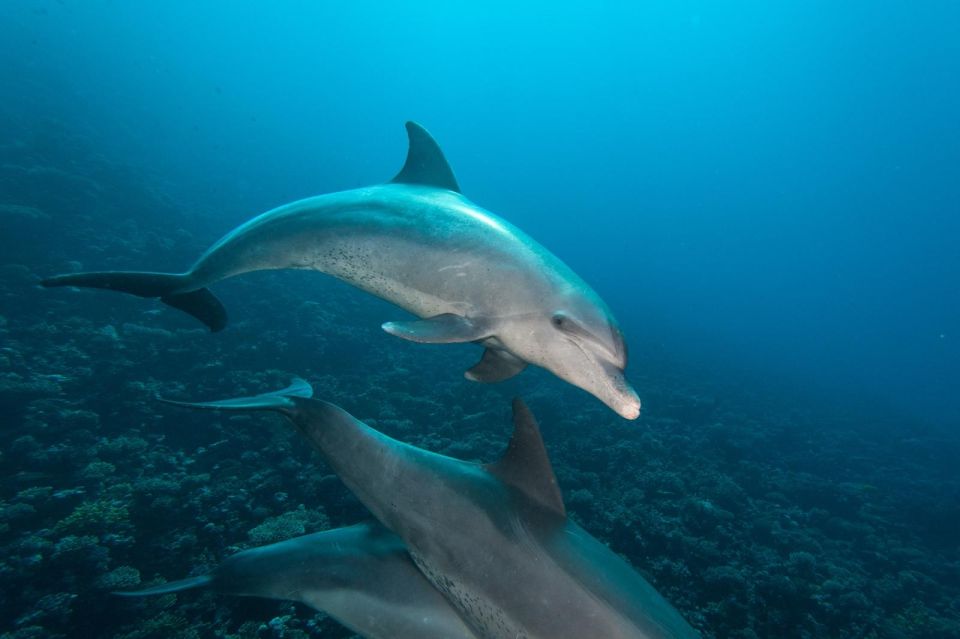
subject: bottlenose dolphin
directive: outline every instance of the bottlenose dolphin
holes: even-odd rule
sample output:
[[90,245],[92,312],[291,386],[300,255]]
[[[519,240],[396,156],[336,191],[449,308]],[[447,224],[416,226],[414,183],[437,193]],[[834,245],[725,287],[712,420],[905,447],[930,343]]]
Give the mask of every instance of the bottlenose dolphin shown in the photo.
[[514,432],[506,452],[500,461],[485,466],[457,460],[399,442],[369,427],[333,404],[310,398],[307,383],[298,379],[289,389],[253,397],[202,403],[170,402],[190,407],[225,410],[260,410],[280,412],[310,440],[344,482],[378,520],[405,542],[410,557],[433,586],[440,591],[477,635],[486,639],[617,639],[690,638],[698,636],[673,607],[625,561],[569,519],[536,422],[521,400],[514,400]]
[[133,597],[163,594],[207,586],[218,593],[298,601],[328,614],[353,631],[369,639],[479,639],[442,595],[429,583],[411,560],[402,541],[375,521],[303,536],[266,546],[247,550],[228,557],[211,574],[168,583],[142,590],[119,592],[114,594]]
[[215,332],[227,325],[226,310],[207,287],[227,277],[264,269],[307,269],[327,273],[399,306],[422,319],[383,323],[383,330],[402,338],[423,343],[477,342],[486,348],[480,361],[466,372],[467,379],[492,383],[512,377],[532,363],[589,392],[628,420],[639,417],[640,400],[623,375],[628,356],[622,334],[610,310],[595,292],[563,262],[515,226],[464,198],[451,168],[434,139],[421,126],[408,121],[409,150],[404,166],[390,183],[309,198],[275,208],[243,224],[218,241],[186,273],[110,272],[57,275],[41,282],[45,287],[70,286],[110,289],[159,300],[196,317]]

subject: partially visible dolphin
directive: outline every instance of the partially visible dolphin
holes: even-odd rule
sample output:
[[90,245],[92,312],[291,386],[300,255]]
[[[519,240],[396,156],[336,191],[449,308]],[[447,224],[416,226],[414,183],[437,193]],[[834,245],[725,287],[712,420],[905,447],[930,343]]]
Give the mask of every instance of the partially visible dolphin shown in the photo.
[[207,287],[230,276],[266,269],[306,269],[324,272],[395,304],[423,319],[383,323],[385,331],[411,341],[430,343],[477,342],[486,348],[480,362],[465,373],[473,381],[494,382],[510,378],[532,362],[594,395],[627,420],[639,417],[640,399],[623,376],[628,353],[617,322],[601,298],[563,262],[522,231],[463,197],[453,172],[433,138],[421,126],[408,121],[409,152],[404,167],[390,183],[309,198],[273,209],[243,224],[218,241],[186,273],[100,272],[59,275],[42,281],[43,287],[74,286],[116,290],[161,301],[191,314],[216,332],[227,324],[226,310]]
[[429,583],[411,560],[402,541],[375,521],[299,537],[278,543],[241,552],[227,558],[211,574],[163,584],[142,590],[119,592],[114,594],[133,597],[164,594],[207,586],[219,593],[298,601],[328,614],[353,631],[369,639],[479,639],[442,595]]
[[310,440],[344,482],[379,521],[403,540],[412,559],[433,586],[439,590],[478,636],[488,639],[685,639],[699,636],[671,605],[625,561],[569,519],[536,422],[521,400],[514,400],[514,433],[503,459],[486,467],[454,459],[401,443],[365,425],[335,405],[311,398],[308,384],[298,379],[289,389],[253,397],[201,403],[170,402],[190,407],[224,410],[264,410],[282,413]]

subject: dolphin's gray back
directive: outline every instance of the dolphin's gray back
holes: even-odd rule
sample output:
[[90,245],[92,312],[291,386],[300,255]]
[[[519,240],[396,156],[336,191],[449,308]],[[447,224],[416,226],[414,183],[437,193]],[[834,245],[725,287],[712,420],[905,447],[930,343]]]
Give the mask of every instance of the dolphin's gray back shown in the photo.
[[[309,269],[327,273],[424,317],[447,313],[520,313],[538,308],[537,301],[556,287],[558,281],[574,282],[591,291],[567,266],[515,227],[452,191],[416,185],[387,184],[309,198],[272,210],[238,227],[210,248],[191,269],[191,287],[199,288],[228,277],[251,271],[281,269]],[[502,282],[511,281],[510,291],[503,290]]]

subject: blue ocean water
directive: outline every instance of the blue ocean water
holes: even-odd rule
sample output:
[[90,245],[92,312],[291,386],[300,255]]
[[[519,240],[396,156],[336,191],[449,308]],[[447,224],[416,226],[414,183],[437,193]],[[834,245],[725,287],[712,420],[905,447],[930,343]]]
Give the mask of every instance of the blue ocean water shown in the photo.
[[[559,3],[61,2],[36,0],[0,4],[0,387],[3,493],[0,631],[10,636],[283,636],[350,636],[305,608],[182,595],[177,602],[117,603],[107,590],[200,571],[244,544],[274,539],[256,527],[273,520],[280,535],[355,522],[363,512],[301,443],[272,424],[173,413],[151,401],[157,391],[193,397],[266,389],[295,374],[313,378],[329,397],[391,433],[459,458],[492,459],[506,441],[508,397],[523,393],[541,420],[570,509],[583,525],[630,559],[707,637],[955,637],[959,635],[960,419],[960,7],[951,2],[741,2]],[[234,323],[223,335],[209,336],[187,318],[147,301],[100,294],[41,291],[36,278],[75,268],[182,270],[218,236],[257,213],[297,198],[389,180],[405,156],[404,121],[423,123],[440,142],[467,196],[525,230],[574,268],[614,309],[630,346],[629,375],[645,404],[640,423],[623,422],[587,395],[538,370],[492,388],[469,385],[460,374],[478,355],[468,346],[445,349],[398,343],[378,330],[398,310],[314,273],[251,275],[218,285]]]

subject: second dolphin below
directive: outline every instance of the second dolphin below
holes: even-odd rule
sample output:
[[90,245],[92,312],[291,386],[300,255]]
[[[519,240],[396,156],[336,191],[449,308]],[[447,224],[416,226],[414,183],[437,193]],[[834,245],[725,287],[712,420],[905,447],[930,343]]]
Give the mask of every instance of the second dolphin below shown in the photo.
[[172,593],[197,588],[208,588],[223,594],[297,601],[324,612],[367,639],[479,639],[445,598],[429,583],[411,560],[402,541],[377,522],[366,523],[302,536],[277,543],[240,552],[227,558],[210,574],[167,583],[141,590],[114,593],[125,597],[139,597]]
[[108,289],[159,300],[192,315],[216,331],[227,325],[226,311],[207,286],[238,274],[269,269],[306,269],[327,273],[397,305],[421,319],[383,323],[386,332],[418,343],[477,343],[486,348],[480,361],[465,373],[469,380],[494,383],[516,375],[529,363],[546,368],[564,380],[594,395],[627,420],[638,418],[640,399],[624,377],[628,353],[617,322],[602,299],[569,267],[524,232],[464,197],[455,176],[435,140],[420,125],[408,122],[409,151],[404,167],[389,183],[304,199],[271,210],[234,229],[211,247],[185,273],[123,272],[70,273],[42,280],[45,287],[69,286]]
[[369,427],[333,404],[310,398],[312,389],[299,379],[286,390],[252,397],[201,403],[170,402],[188,407],[240,411],[264,410],[282,413],[308,438],[342,480],[379,521],[402,541],[413,564],[478,638],[491,639],[685,639],[699,636],[664,598],[624,560],[569,519],[536,421],[521,400],[514,401],[514,432],[504,457],[494,464],[478,465],[440,455],[397,441]]

